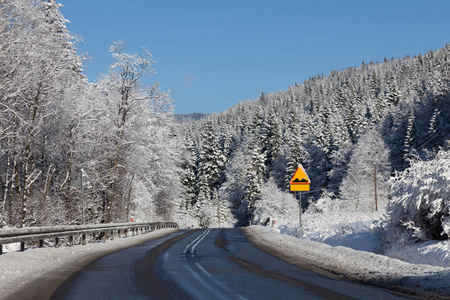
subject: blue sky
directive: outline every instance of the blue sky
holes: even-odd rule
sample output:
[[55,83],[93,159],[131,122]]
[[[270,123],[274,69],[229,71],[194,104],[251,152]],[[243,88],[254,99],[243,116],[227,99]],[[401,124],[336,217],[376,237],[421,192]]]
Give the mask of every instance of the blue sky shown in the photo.
[[176,113],[209,113],[223,111],[243,100],[259,98],[261,92],[270,93],[285,89],[297,82],[301,83],[310,77],[322,73],[327,76],[332,69],[337,70],[360,65],[362,61],[383,61],[384,57],[397,58],[427,52],[431,49],[438,49],[450,42],[450,0],[379,0],[375,1],[353,0],[295,0],[135,0],[59,0],[64,6],[61,11],[69,22],[68,29],[84,39],[79,45],[80,53],[89,53],[91,57],[84,69],[90,80],[95,81],[100,73],[107,73],[112,60],[108,49],[114,41],[123,40],[127,45],[126,52],[139,53],[144,45],[154,56],[157,74],[148,81],[160,81],[162,89],[169,90],[174,101]]

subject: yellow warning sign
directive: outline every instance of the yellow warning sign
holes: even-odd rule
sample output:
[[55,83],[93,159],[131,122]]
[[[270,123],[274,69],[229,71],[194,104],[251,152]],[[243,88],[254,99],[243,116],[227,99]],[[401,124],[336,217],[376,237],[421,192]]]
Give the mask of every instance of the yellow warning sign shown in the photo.
[[310,180],[304,169],[300,163],[297,169],[290,182],[290,191],[309,191],[310,189]]

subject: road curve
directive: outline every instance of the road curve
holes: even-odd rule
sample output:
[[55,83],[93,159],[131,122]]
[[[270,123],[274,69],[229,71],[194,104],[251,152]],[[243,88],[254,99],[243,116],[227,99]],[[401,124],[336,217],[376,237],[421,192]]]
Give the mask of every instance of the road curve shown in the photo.
[[329,278],[307,270],[303,270],[255,248],[244,236],[241,229],[209,229],[181,231],[148,243],[103,257],[75,274],[55,291],[51,299],[221,299],[405,299],[379,288]]

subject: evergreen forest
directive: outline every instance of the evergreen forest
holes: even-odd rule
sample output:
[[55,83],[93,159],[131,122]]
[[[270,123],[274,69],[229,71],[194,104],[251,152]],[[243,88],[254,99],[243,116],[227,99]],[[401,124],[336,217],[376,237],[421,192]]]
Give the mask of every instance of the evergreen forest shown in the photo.
[[[183,180],[185,195],[183,209],[203,223],[217,224],[217,219],[232,220],[232,224],[247,225],[254,217],[254,211],[263,196],[263,186],[276,186],[280,191],[288,193],[290,181],[299,164],[305,168],[311,180],[311,191],[303,193],[307,200],[302,203],[303,210],[320,199],[338,200],[342,209],[351,212],[369,212],[385,209],[390,199],[391,179],[396,173],[406,170],[414,162],[431,160],[441,150],[448,150],[450,135],[450,46],[446,45],[441,49],[414,56],[367,63],[341,70],[332,70],[328,76],[318,75],[279,92],[268,94],[263,92],[258,99],[240,102],[226,111],[187,123],[183,134],[186,146],[183,167],[185,174]],[[377,204],[374,199],[375,191],[375,177],[377,185]]]

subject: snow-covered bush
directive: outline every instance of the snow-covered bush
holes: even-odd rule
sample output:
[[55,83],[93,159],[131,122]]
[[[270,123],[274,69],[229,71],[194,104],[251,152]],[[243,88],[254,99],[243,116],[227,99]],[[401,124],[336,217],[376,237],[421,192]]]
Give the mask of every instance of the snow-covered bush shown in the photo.
[[325,189],[324,189],[320,198],[316,201],[311,201],[308,207],[306,212],[311,213],[326,213],[335,212],[339,211],[339,201],[332,192],[329,192]]
[[277,220],[277,224],[281,224],[288,223],[293,220],[298,221],[298,207],[297,200],[294,198],[292,193],[286,193],[279,190],[273,180],[270,180],[261,187],[262,194],[261,199],[255,202],[254,218],[253,221],[256,224],[262,224],[269,218]]
[[434,159],[427,161],[418,161],[412,164],[411,167],[400,173],[396,174],[392,181],[392,199],[387,209],[387,223],[383,231],[385,235],[384,238],[387,243],[397,241],[406,243],[430,240],[441,240],[448,239],[450,234],[450,151],[441,150]]

